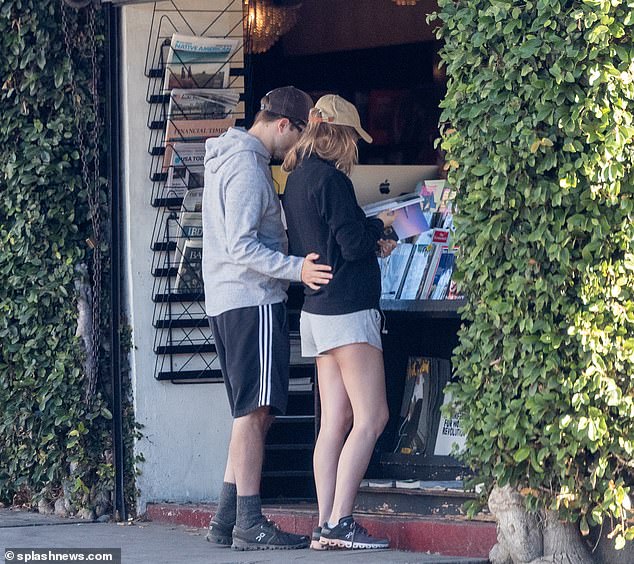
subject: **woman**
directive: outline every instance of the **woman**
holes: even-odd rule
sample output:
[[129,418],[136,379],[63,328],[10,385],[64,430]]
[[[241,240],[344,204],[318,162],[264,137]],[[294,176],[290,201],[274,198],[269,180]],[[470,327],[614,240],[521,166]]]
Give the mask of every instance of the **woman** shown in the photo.
[[393,223],[392,213],[384,212],[376,218],[367,219],[358,204],[348,174],[358,158],[357,143],[360,137],[370,143],[372,139],[361,127],[359,116],[354,106],[338,95],[322,96],[311,112],[308,125],[301,138],[284,160],[284,169],[291,172],[288,178],[283,201],[288,227],[290,252],[301,257],[313,251],[320,256],[320,261],[331,266],[333,277],[329,284],[315,291],[307,288],[300,322],[302,355],[316,357],[321,405],[321,425],[314,452],[314,471],[319,507],[319,526],[313,533],[312,547],[388,548],[388,540],[371,537],[352,517],[352,509],[360,482],[366,471],[374,446],[388,419],[381,337],[379,302],[381,286],[377,250],[389,255],[395,243],[381,240],[384,229]]

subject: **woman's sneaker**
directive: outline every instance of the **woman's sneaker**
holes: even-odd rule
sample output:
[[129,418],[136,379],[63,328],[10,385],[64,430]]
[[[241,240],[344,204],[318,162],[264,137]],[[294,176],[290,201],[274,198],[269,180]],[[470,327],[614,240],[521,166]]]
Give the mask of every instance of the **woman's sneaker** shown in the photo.
[[242,529],[236,526],[233,529],[233,541],[232,548],[238,550],[256,550],[279,549],[301,549],[308,548],[310,541],[309,536],[297,535],[283,531],[273,522],[265,518],[262,522],[248,529]]
[[224,524],[212,518],[210,521],[208,528],[208,532],[205,539],[209,542],[225,546],[230,546],[232,543],[232,535],[233,525]]
[[352,549],[385,549],[389,548],[389,541],[386,539],[379,539],[371,536],[366,529],[354,521],[352,516],[341,518],[336,526],[330,529],[327,524],[322,527],[320,542],[323,545],[334,547]]
[[314,550],[325,550],[329,547],[320,543],[322,528],[321,526],[318,526],[313,529],[312,533],[311,538],[310,548]]

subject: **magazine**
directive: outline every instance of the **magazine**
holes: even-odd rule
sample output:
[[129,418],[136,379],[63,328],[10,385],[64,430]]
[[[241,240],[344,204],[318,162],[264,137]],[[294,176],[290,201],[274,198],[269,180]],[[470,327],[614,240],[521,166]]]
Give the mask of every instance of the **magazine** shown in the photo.
[[186,89],[193,88],[227,88],[229,84],[230,65],[229,61],[238,48],[241,42],[237,39],[221,38],[214,38],[174,34],[171,39],[165,66],[164,91],[176,88]]
[[456,193],[454,189],[448,185],[444,185],[439,202],[437,208],[438,211],[444,213],[452,213],[454,210],[454,201]]
[[442,255],[447,252],[449,247],[448,243],[449,235],[449,231],[442,229],[434,229],[432,241],[433,252],[428,262],[427,271],[425,275],[424,280],[419,292],[418,299],[429,299],[440,261]]
[[395,211],[403,207],[409,206],[413,203],[418,203],[419,205],[422,201],[421,197],[414,193],[409,193],[396,197],[365,205],[362,208],[367,217],[372,217],[377,215],[381,212],[387,210]]
[[413,244],[402,243],[397,246],[388,257],[383,258],[379,258],[379,262],[381,271],[381,299],[396,299],[407,271],[413,248]]
[[436,300],[444,300],[448,292],[455,259],[455,255],[451,252],[444,252],[441,256],[430,290],[429,299]]
[[[377,215],[383,211],[389,210],[394,212],[395,216],[392,226],[386,231],[386,235],[397,240],[402,240],[430,229],[429,224],[421,206],[422,202],[422,198],[418,195],[414,194],[407,194],[407,195],[367,205],[362,208],[367,217],[372,217]],[[392,232],[395,236],[390,236]]]
[[240,95],[238,91],[229,89],[179,89],[171,90],[167,116],[171,119],[223,119],[229,116],[234,111],[239,100]]
[[174,143],[171,148],[170,156],[171,160],[168,172],[168,177],[165,188],[172,197],[184,197],[185,193],[190,189],[202,187],[204,182],[204,167],[205,147],[204,143]]
[[399,294],[397,295],[397,299],[409,300],[413,300],[417,298],[420,288],[425,276],[429,259],[432,254],[433,248],[428,245],[414,245],[413,253]]
[[396,487],[406,489],[432,489],[439,490],[464,492],[464,482],[460,480],[432,481],[416,479],[405,479],[403,480],[396,480]]
[[406,380],[401,409],[401,416],[403,420],[399,429],[399,435],[395,451],[404,454],[423,454],[427,448],[429,429],[432,418],[433,397],[431,382],[431,359],[423,357],[409,357]]
[[[456,414],[450,418],[445,417],[442,410],[434,449],[434,455],[441,456],[447,456],[452,454],[454,446],[459,452],[465,449],[466,438],[460,426],[460,415]],[[451,394],[445,392],[444,396],[443,407],[451,402]]]
[[442,178],[437,180],[425,180],[418,183],[417,188],[417,192],[421,197],[423,201],[422,206],[425,211],[430,211],[434,212],[438,210],[443,192],[448,182]]
[[390,479],[371,478],[367,480],[367,487],[374,488],[391,488],[395,487],[395,480]]
[[464,299],[464,295],[460,290],[456,282],[452,279],[450,282],[446,299],[451,300],[459,300]]

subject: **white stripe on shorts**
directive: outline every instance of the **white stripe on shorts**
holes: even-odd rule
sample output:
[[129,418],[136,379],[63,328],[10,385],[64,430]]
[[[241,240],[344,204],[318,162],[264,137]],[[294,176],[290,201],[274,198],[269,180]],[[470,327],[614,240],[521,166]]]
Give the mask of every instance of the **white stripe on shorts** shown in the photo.
[[267,329],[268,343],[267,352],[268,350],[267,359],[267,392],[265,405],[270,405],[271,401],[272,375],[271,370],[272,366],[273,348],[273,317],[272,304],[266,305],[267,311],[267,316],[268,324]]
[[269,303],[268,305],[259,306],[259,342],[260,376],[259,374],[260,386],[258,402],[259,406],[269,405],[271,393],[272,333],[272,307]]

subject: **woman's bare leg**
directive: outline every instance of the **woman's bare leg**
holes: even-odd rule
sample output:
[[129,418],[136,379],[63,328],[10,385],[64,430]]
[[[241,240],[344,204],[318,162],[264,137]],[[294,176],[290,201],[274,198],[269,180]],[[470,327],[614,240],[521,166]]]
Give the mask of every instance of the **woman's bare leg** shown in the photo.
[[344,444],[338,463],[335,494],[329,521],[336,524],[342,517],[351,515],[359,485],[366,471],[376,442],[385,427],[389,416],[386,397],[385,378],[382,351],[366,343],[342,346],[330,351],[328,356],[334,359],[341,373],[343,385],[349,399],[353,414],[353,427]]
[[[346,436],[350,430],[352,423],[352,410],[337,362],[330,353],[317,358],[318,379],[321,408],[321,421],[319,434],[315,446],[313,461],[319,511],[319,525],[325,523],[330,516],[333,505],[339,458]],[[320,548],[317,542],[314,548]]]

